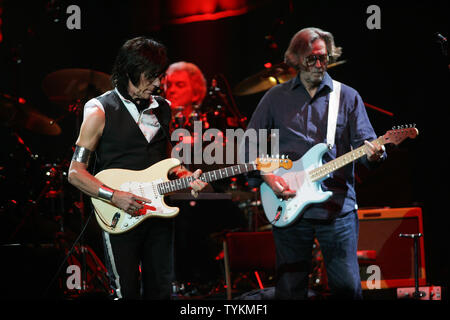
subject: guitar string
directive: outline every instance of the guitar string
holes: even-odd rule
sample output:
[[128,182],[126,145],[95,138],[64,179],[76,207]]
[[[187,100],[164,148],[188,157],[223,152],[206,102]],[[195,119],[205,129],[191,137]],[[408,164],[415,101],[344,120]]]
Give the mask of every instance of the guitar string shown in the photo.
[[[256,169],[256,164],[253,162],[244,164],[223,168],[212,171],[206,172],[201,175],[205,177],[204,181],[209,179],[212,181],[223,179],[247,172],[252,171]],[[170,185],[169,189],[175,189],[168,192],[171,192],[189,188],[191,186],[186,184],[186,182],[193,182],[188,180],[191,176],[189,177],[181,178],[173,180],[168,180],[156,183],[156,185],[161,185],[165,183]],[[152,193],[152,190],[148,190],[154,186],[154,182],[135,182],[139,184],[135,188],[131,188],[126,190],[120,190],[122,191],[129,192],[135,194],[139,193],[143,198],[148,192]],[[245,170],[244,172],[240,166],[245,165]],[[160,190],[157,191],[159,196],[164,195],[159,192]],[[182,185],[181,189],[177,188],[180,184]],[[231,168],[231,174],[227,171]],[[143,186],[143,184],[150,184],[147,186]],[[210,176],[214,174],[214,179]],[[235,172],[239,169],[239,173]],[[216,177],[220,174],[220,178]],[[209,178],[205,176],[208,174]],[[175,181],[181,181],[178,183]],[[250,165],[250,169],[248,168]]]

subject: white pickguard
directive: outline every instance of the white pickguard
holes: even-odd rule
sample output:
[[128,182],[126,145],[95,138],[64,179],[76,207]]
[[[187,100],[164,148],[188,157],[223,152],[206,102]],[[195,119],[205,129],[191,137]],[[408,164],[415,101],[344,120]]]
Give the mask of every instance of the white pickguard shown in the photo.
[[296,218],[309,204],[314,203],[323,202],[331,196],[331,191],[323,192],[320,187],[320,181],[312,181],[310,177],[310,171],[322,165],[322,156],[327,150],[326,144],[318,144],[312,148],[300,159],[293,162],[293,167],[289,170],[285,170],[281,168],[273,173],[282,177],[291,189],[296,191],[296,196],[285,200],[278,198],[270,187],[265,182],[261,186],[261,199],[265,214],[269,222],[275,226],[280,227],[286,226],[294,222]]
[[292,217],[292,215],[296,213],[298,209],[305,205],[306,201],[310,201],[314,202],[322,198],[322,195],[317,193],[317,186],[310,181],[308,173],[312,167],[310,167],[304,171],[296,172],[288,172],[282,175],[282,177],[286,182],[289,186],[290,189],[296,191],[296,196],[287,200],[284,200],[285,204],[285,210],[283,216],[280,218],[284,221],[289,221]]

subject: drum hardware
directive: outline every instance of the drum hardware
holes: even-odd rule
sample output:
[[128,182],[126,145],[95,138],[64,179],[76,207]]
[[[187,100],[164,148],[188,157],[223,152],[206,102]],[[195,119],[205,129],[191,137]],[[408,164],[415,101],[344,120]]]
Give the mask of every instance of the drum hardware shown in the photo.
[[84,294],[93,293],[101,293],[106,296],[110,294],[109,280],[107,276],[107,269],[92,249],[92,248],[86,245],[83,246],[79,245],[75,245],[71,251],[66,241],[62,237],[60,240],[60,244],[64,251],[67,257],[67,265],[72,266],[77,266],[82,268],[82,281],[80,288],[68,289],[64,292],[65,296],[72,298],[77,298]]
[[[109,293],[109,285],[106,276],[106,269],[90,247],[84,243],[84,234],[89,223],[91,216],[85,217],[83,195],[80,191],[80,199],[75,199],[73,205],[80,211],[80,226],[81,230],[78,236],[73,242],[72,246],[69,249],[68,234],[65,229],[64,212],[66,212],[64,205],[65,195],[64,184],[67,178],[68,161],[63,161],[63,164],[53,163],[49,163],[41,166],[44,173],[45,185],[38,200],[45,198],[49,200],[49,208],[54,214],[54,220],[59,224],[59,230],[55,237],[58,248],[64,251],[65,257],[59,266],[52,279],[43,293],[43,297],[46,297],[50,289],[59,278],[59,283],[61,290],[67,287],[61,280],[64,266],[76,265],[80,267],[81,273],[81,288],[74,290],[64,290],[64,295],[70,298],[75,298],[85,294],[93,293],[93,291],[98,290],[93,283],[97,284],[103,293]],[[60,205],[58,211],[58,204]]]
[[88,69],[72,68],[74,69],[64,69],[53,72],[49,74],[44,78],[42,86],[44,92],[52,103],[68,109],[72,112],[74,111],[69,109],[74,103],[74,102],[83,104],[89,100],[107,91],[112,89],[109,75],[105,73]]
[[[210,127],[217,128],[223,130],[226,128],[231,126],[245,128],[245,123],[247,118],[242,115],[237,107],[227,79],[223,74],[216,74],[211,81],[211,85],[208,90],[205,100],[202,105],[210,121]],[[225,87],[225,91],[221,88],[221,87]],[[222,85],[219,84],[219,80]]]
[[[15,129],[22,128],[35,133],[54,136],[61,134],[61,129],[58,124],[54,122],[54,120],[42,114],[24,99],[11,96],[7,94],[0,94],[0,120],[5,123],[10,127]],[[17,137],[20,143],[21,138]]]
[[[194,127],[194,122],[199,121],[203,120],[203,117],[200,110],[200,106],[198,105],[193,105],[192,108],[193,106],[192,112],[189,114],[187,124],[186,126],[189,131],[193,131]],[[205,123],[202,122],[202,126],[204,127]]]
[[[64,232],[64,219],[63,215],[65,211],[64,203],[65,197],[63,186],[64,181],[67,179],[67,169],[64,165],[60,165],[55,163],[46,164],[41,168],[43,169],[46,181],[46,185],[48,186],[48,190],[45,194],[45,198],[49,199],[51,212],[55,221],[58,222],[60,228],[60,232]],[[59,208],[56,207],[59,205]]]
[[12,132],[12,134],[16,139],[19,145],[20,144],[26,152],[30,159],[35,160],[39,158],[39,155],[32,152],[29,147],[22,138],[17,132]]
[[172,120],[173,126],[174,129],[183,128],[185,124],[186,120],[186,118],[183,113],[184,107],[182,106],[177,106],[175,109],[175,113]]
[[[54,221],[58,223],[60,232],[64,232],[64,224],[63,213],[65,212],[64,203],[64,197],[63,182],[66,175],[66,172],[62,170],[62,166],[55,164],[47,164],[41,167],[44,172],[44,176],[45,182],[43,187],[35,200],[28,200],[27,203],[26,213],[8,239],[9,242],[14,241],[21,230],[25,225],[25,223],[29,220],[34,222],[37,214],[38,207],[45,198],[49,201],[49,206]],[[31,239],[37,239],[33,234]],[[32,228],[32,232],[37,230]]]
[[[42,89],[50,101],[69,112],[52,122],[56,123],[69,116],[75,115],[75,122],[76,132],[74,132],[74,142],[78,136],[82,121],[84,105],[89,100],[102,94],[107,91],[112,89],[109,75],[98,71],[87,69],[74,68],[72,69],[64,69],[53,72],[47,75],[44,79],[42,85]],[[67,263],[77,263],[83,271],[81,280],[83,284],[80,292],[87,292],[88,288],[87,284],[90,280],[87,272],[87,268],[93,268],[98,271],[98,267],[92,266],[93,261],[98,265],[93,258],[88,248],[84,243],[84,234],[90,220],[91,215],[85,216],[83,193],[78,191],[79,198],[75,199],[74,206],[80,211],[80,233],[74,242],[70,250],[65,248],[66,257],[59,267],[44,293],[44,297],[48,292],[48,289],[52,286],[61,273],[63,266]],[[63,166],[56,164],[48,164],[44,166],[44,171],[47,179],[46,184],[48,187],[44,194],[50,200],[58,198],[63,199],[64,193],[62,182],[67,180],[67,169],[69,162],[68,160],[63,171]],[[64,220],[62,216],[57,216],[56,219],[60,224],[61,228],[61,233],[64,234]],[[75,254],[78,254],[77,259],[73,258]],[[100,270],[106,274],[106,269]]]

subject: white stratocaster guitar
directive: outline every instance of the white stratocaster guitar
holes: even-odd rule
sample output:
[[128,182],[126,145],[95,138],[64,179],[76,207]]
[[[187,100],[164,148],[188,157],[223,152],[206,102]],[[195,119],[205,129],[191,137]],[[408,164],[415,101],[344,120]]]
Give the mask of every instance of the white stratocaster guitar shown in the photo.
[[[138,214],[132,215],[116,207],[109,202],[95,198],[91,198],[97,220],[101,228],[110,233],[116,234],[123,233],[135,227],[146,219],[151,217],[170,218],[174,217],[179,213],[179,208],[167,206],[164,200],[164,195],[173,192],[189,188],[190,184],[193,180],[192,176],[173,180],[169,180],[167,176],[169,171],[181,163],[175,157],[160,161],[146,169],[140,171],[120,169],[107,169],[100,172],[95,176],[102,182],[112,188],[128,192],[150,199],[151,203],[145,204]],[[255,170],[259,170],[265,172],[271,172],[281,167],[287,170],[292,166],[292,160],[283,158],[257,158],[254,162],[246,164],[241,164],[203,173],[199,179],[205,182],[209,182],[222,179]]]
[[[264,183],[260,186],[261,200],[266,217],[271,224],[278,227],[285,227],[293,223],[303,210],[310,204],[323,202],[330,198],[332,194],[331,190],[324,192],[321,188],[321,182],[329,177],[330,173],[366,155],[366,146],[364,145],[349,152],[323,165],[322,160],[323,155],[328,151],[328,146],[324,143],[319,143],[312,148],[298,160],[293,162],[293,166],[291,170],[287,171],[281,168],[274,171],[275,175],[282,176],[291,189],[296,191],[295,197],[284,200],[276,196],[268,184]],[[382,145],[392,143],[397,145],[407,138],[414,138],[418,135],[418,131],[415,127],[409,126],[409,127],[390,130],[386,134],[371,142]]]

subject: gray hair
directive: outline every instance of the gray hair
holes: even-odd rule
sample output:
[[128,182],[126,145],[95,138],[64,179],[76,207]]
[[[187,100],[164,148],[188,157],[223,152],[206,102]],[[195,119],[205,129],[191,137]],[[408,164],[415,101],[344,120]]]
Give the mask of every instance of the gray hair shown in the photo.
[[285,53],[285,58],[284,60],[287,65],[293,68],[298,71],[300,70],[300,58],[304,57],[308,53],[311,51],[313,42],[319,39],[321,39],[325,42],[328,53],[330,56],[330,63],[335,62],[339,58],[342,53],[342,47],[335,47],[334,39],[333,35],[329,32],[316,28],[312,27],[308,27],[303,29],[299,31],[293,36],[291,40],[288,48]]
[[166,74],[169,74],[173,72],[180,71],[185,71],[188,73],[194,93],[199,95],[198,101],[193,101],[194,104],[200,105],[205,97],[207,90],[207,85],[206,80],[202,72],[197,65],[192,63],[183,61],[179,61],[171,64],[166,71]]

